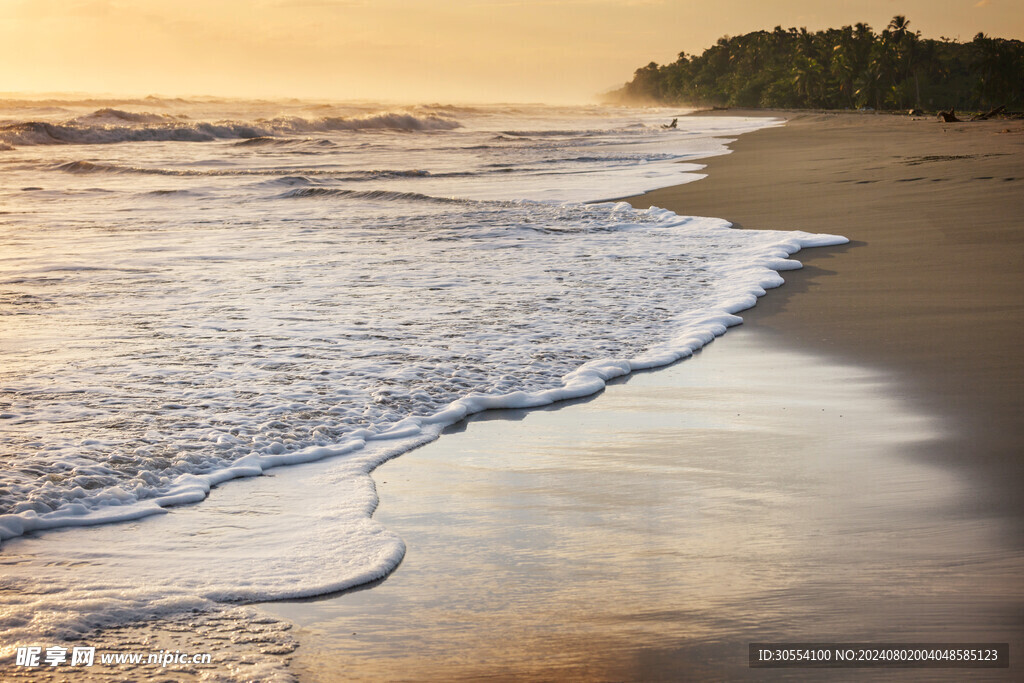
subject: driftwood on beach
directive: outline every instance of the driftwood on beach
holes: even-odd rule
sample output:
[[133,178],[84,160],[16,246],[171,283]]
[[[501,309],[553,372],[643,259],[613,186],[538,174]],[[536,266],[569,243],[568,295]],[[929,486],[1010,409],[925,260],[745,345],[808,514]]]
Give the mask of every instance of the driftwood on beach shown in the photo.
[[972,117],[970,121],[987,120],[994,116],[1001,114],[1005,111],[1006,107],[1005,105],[1001,105],[983,114],[979,114]]
[[[1006,105],[1001,105],[984,113],[980,113],[973,116],[968,120],[973,121],[983,121],[1005,113]],[[956,122],[963,122],[955,114],[954,108],[947,111],[940,111],[936,114],[939,120],[947,123]]]

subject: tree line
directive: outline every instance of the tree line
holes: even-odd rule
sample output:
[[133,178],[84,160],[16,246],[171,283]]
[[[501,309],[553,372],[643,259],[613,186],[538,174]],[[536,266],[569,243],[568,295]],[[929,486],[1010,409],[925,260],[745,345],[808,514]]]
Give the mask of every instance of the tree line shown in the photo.
[[632,81],[607,96],[611,101],[749,107],[849,109],[853,108],[896,109],[918,108],[975,110],[1004,105],[1013,110],[1024,109],[1024,42],[978,35],[965,44],[948,38],[922,39],[919,32],[910,30],[907,18],[897,14],[880,34],[864,23],[810,33],[804,28],[782,28],[723,38],[700,55],[681,53],[675,63],[660,65],[653,62],[635,71]]

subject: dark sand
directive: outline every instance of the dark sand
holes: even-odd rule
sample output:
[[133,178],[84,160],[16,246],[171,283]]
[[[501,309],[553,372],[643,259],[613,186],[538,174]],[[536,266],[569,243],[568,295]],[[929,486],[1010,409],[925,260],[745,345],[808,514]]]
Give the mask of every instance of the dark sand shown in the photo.
[[[686,362],[621,381],[591,400],[549,409],[484,413],[449,430],[440,440],[391,461],[375,473],[382,504],[374,518],[401,534],[409,548],[402,565],[383,582],[364,590],[307,601],[264,604],[260,608],[297,624],[293,671],[310,683],[340,680],[720,681],[741,680],[964,680],[964,671],[879,671],[761,670],[747,668],[747,643],[758,641],[925,642],[1009,642],[1018,653],[1022,642],[1020,555],[1000,543],[1000,534],[985,520],[960,515],[956,507],[966,493],[948,468],[929,466],[901,456],[901,448],[932,442],[942,423],[912,410],[879,372],[777,347],[752,329],[737,329]],[[969,671],[972,680],[1008,680],[1007,671]]]
[[[1024,353],[1024,121],[997,121],[951,124],[891,115],[779,113],[788,125],[744,135],[731,146],[734,154],[707,160],[708,177],[696,183],[663,189],[629,200],[637,207],[656,205],[683,214],[722,217],[745,229],[790,229],[841,234],[852,240],[850,247],[802,251],[803,270],[785,274],[786,284],[743,315],[747,325],[777,336],[787,344],[883,368],[898,380],[900,390],[950,422],[953,434],[940,446],[931,446],[920,457],[952,465],[975,485],[975,512],[1012,518],[1008,531],[1024,543]],[[760,114],[732,110],[728,115]]]
[[398,570],[376,587],[313,601],[272,603],[262,608],[297,624],[293,669],[304,680],[965,680],[1019,680],[1019,665],[1000,671],[875,671],[751,670],[745,652],[750,641],[1009,642],[1014,663],[1024,642],[1024,559],[1020,541],[1021,295],[1022,124],[1016,123],[944,125],[928,120],[852,115],[795,115],[787,126],[746,135],[734,144],[735,154],[709,160],[707,179],[632,199],[689,214],[724,217],[746,228],[798,229],[847,235],[853,245],[801,252],[806,270],[784,273],[788,283],[743,314],[747,323],[688,361],[617,384],[592,400],[554,410],[483,414],[437,441],[392,461],[375,473],[382,503],[375,517],[406,539],[408,554]]

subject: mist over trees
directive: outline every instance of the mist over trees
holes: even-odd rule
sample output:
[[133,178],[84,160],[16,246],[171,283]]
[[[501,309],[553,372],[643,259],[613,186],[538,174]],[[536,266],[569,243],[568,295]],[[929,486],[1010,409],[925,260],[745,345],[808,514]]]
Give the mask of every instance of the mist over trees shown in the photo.
[[850,109],[855,108],[894,109],[921,108],[983,109],[1000,105],[1017,110],[1024,108],[1024,42],[976,35],[971,42],[961,43],[948,38],[922,39],[905,17],[897,14],[880,34],[864,23],[811,33],[804,28],[780,28],[723,38],[700,55],[680,54],[676,62],[660,66],[653,62],[635,71],[633,80],[608,96],[612,101],[750,107]]

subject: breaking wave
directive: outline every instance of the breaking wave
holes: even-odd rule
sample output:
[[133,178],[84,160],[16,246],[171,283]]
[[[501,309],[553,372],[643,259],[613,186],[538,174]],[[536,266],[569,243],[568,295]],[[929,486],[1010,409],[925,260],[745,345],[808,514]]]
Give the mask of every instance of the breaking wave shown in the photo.
[[209,142],[220,139],[258,140],[253,145],[265,144],[282,136],[307,133],[369,130],[414,132],[419,131],[444,131],[462,127],[457,120],[436,115],[416,116],[411,114],[390,112],[358,117],[327,117],[312,119],[297,117],[281,117],[251,122],[233,121],[207,122],[188,122],[169,115],[144,113],[139,114],[106,108],[66,122],[24,121],[0,126],[0,144],[29,146],[63,144],[111,144],[121,142],[163,141],[184,142]]
[[321,187],[301,187],[276,196],[281,199],[302,198],[331,197],[374,200],[389,201],[414,201],[439,203],[472,204],[477,203],[472,200],[444,197],[437,197],[414,192],[405,192],[382,190],[373,190],[363,191]]
[[304,139],[272,137],[270,136],[262,136],[260,137],[245,139],[235,143],[234,146],[239,147],[251,148],[270,147],[270,148],[307,146],[316,147],[337,147],[336,143],[327,139],[312,139],[308,138]]
[[88,124],[99,123],[111,123],[115,124],[134,123],[161,123],[170,122],[188,118],[182,115],[178,117],[165,114],[141,113],[135,113],[113,108],[103,108],[75,119],[76,122]]
[[247,124],[229,123],[214,124],[210,123],[184,124],[180,123],[148,124],[138,126],[97,124],[91,125],[77,122],[57,123],[30,121],[0,126],[0,141],[10,144],[25,146],[67,144],[109,144],[123,142],[208,142],[221,138],[252,138],[267,134],[265,130]]
[[274,119],[268,122],[277,133],[317,132],[355,130],[435,131],[451,130],[461,127],[460,123],[453,119],[431,114],[424,116],[418,116],[402,113],[384,113],[361,117],[326,117],[318,119],[306,119],[299,117],[284,117]]
[[241,177],[248,176],[265,177],[326,176],[334,180],[357,181],[403,178],[431,178],[463,177],[475,174],[470,172],[431,173],[425,170],[415,169],[342,170],[327,168],[296,168],[292,167],[272,168],[198,169],[151,168],[92,162],[83,160],[62,163],[51,167],[54,170],[76,174],[135,174],[186,177]]

